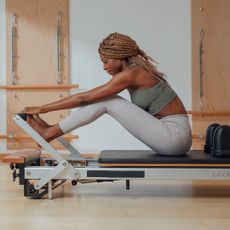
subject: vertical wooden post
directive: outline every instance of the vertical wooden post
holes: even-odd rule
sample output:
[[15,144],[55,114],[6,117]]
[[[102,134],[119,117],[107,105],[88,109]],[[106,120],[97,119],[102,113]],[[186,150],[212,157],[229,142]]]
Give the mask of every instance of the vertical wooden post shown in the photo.
[[[227,22],[230,22],[230,1],[226,0],[192,0],[192,77],[192,110],[197,112],[201,99],[203,106],[202,111],[214,112],[223,111],[230,111],[230,96],[229,92],[230,78],[230,58],[229,60],[230,48],[229,44],[230,36],[230,28]],[[192,123],[193,133],[201,136],[205,134],[207,127],[212,123],[230,124],[230,117],[226,116],[192,116]],[[199,97],[199,43],[200,41],[199,32],[202,27],[205,33],[203,40],[202,66],[203,74],[202,87],[203,95],[200,99]],[[196,139],[193,143],[193,148],[200,149],[198,148],[203,148],[204,139]]]

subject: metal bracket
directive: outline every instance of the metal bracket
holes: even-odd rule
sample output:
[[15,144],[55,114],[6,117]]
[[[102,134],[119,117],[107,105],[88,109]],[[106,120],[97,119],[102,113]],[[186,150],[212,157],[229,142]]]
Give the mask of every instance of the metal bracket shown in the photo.
[[35,186],[35,189],[39,189],[62,172],[66,170],[74,177],[74,167],[70,164],[61,156],[59,152],[52,147],[47,141],[30,126],[26,121],[26,115],[24,114],[15,114],[13,117],[14,122],[18,125],[40,145],[49,152],[54,159],[60,163],[52,170],[52,172],[46,175],[41,177],[39,181]]
[[62,137],[58,137],[57,140],[60,143],[71,153],[68,157],[67,160],[76,161],[84,161],[85,159],[86,158],[82,157],[81,153],[72,145],[68,142]]
[[59,163],[52,171],[47,174],[44,175],[46,176],[41,177],[41,178],[34,186],[36,190],[41,189],[44,185],[48,183],[57,176],[65,171],[69,171],[67,172],[70,173],[74,178],[75,176],[75,170],[70,164],[63,162],[64,163]]

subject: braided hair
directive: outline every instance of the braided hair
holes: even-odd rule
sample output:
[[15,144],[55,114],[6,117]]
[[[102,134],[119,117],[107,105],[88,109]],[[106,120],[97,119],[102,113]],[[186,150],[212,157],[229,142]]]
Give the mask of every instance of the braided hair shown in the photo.
[[150,57],[142,50],[138,47],[137,43],[130,37],[126,35],[115,32],[116,33],[112,33],[105,38],[100,44],[98,50],[99,54],[106,57],[106,58],[119,59],[125,59],[127,60],[129,64],[133,64],[138,65],[144,68],[148,71],[149,71],[160,80],[166,81],[165,80],[165,75],[159,71],[158,71],[156,66],[157,62],[155,61]]

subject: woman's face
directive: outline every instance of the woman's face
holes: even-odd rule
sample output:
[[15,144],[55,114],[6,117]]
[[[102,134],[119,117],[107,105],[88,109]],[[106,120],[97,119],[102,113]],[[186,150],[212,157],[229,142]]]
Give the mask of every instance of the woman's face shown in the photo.
[[103,64],[103,69],[109,74],[113,76],[122,71],[123,64],[123,60],[121,59],[117,59],[107,58],[104,56],[100,55],[101,60]]

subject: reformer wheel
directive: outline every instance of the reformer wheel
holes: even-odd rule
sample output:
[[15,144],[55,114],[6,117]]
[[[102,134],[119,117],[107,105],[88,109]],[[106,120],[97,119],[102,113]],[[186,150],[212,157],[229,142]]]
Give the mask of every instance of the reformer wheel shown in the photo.
[[71,182],[72,186],[76,186],[77,184],[77,180],[72,180]]

